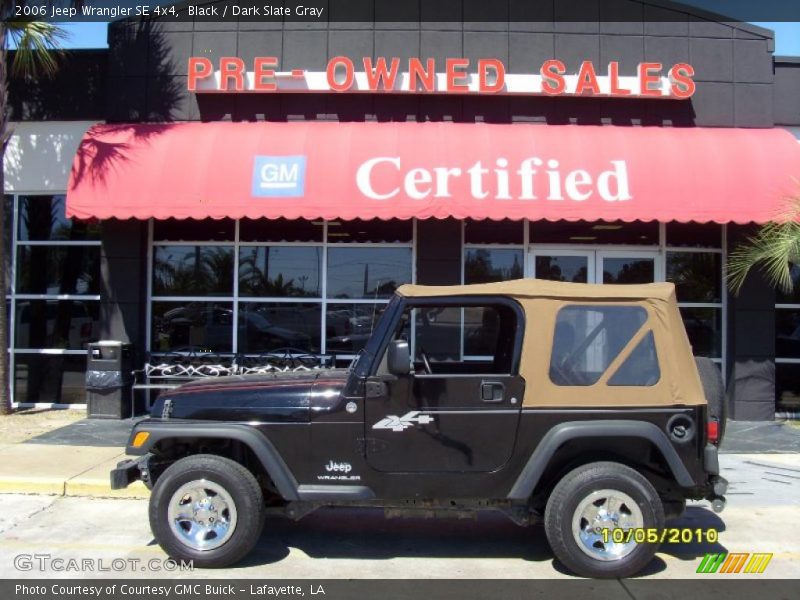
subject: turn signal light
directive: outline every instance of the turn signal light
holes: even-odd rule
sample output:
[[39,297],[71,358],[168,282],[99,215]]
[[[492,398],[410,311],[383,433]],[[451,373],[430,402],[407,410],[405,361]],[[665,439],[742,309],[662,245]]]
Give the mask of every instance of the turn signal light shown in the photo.
[[712,420],[707,422],[707,441],[716,444],[719,440],[719,424],[717,420]]
[[146,431],[139,431],[135,436],[132,445],[135,448],[141,447],[145,443],[149,437],[150,433]]

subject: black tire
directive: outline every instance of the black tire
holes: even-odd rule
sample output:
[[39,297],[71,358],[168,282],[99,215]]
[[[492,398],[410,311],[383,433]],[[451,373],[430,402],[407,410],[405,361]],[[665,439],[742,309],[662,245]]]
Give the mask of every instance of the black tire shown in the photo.
[[710,417],[717,420],[719,424],[719,442],[721,442],[724,436],[726,426],[727,414],[727,401],[721,372],[719,367],[711,359],[704,357],[695,357],[696,364],[700,377],[708,406],[708,413]]
[[[180,459],[164,471],[156,482],[149,502],[149,518],[152,532],[159,545],[172,559],[193,561],[194,566],[202,568],[217,568],[229,566],[236,563],[249,553],[257,542],[263,529],[265,515],[263,493],[253,474],[240,464],[227,458],[211,455],[201,454]],[[173,530],[168,518],[169,504],[175,494],[183,485],[196,480],[204,480],[222,488],[232,500],[235,508],[236,522],[230,537],[217,548],[202,550],[193,548],[183,542]]]
[[613,462],[595,462],[576,468],[568,473],[558,482],[548,500],[544,520],[545,532],[551,547],[558,560],[577,575],[598,578],[620,578],[632,576],[649,564],[658,548],[659,544],[643,543],[635,544],[629,554],[617,559],[607,560],[591,556],[581,547],[574,537],[572,527],[576,511],[584,500],[591,494],[600,490],[610,490],[622,492],[631,498],[638,506],[642,516],[642,528],[663,530],[665,519],[662,503],[655,489],[648,480],[632,468]]

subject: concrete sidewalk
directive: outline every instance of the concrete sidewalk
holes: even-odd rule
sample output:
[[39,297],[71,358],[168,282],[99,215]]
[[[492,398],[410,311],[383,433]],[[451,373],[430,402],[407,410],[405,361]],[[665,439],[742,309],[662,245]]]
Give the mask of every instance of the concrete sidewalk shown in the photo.
[[122,490],[111,490],[109,474],[119,461],[125,458],[124,447],[63,446],[25,443],[19,444],[0,445],[0,493],[45,494],[54,495],[128,498],[146,498],[150,493],[140,481]]

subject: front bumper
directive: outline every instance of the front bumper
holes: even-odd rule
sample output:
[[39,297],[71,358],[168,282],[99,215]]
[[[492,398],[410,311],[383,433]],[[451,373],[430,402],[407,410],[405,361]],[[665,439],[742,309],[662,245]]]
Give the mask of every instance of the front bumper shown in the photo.
[[147,454],[135,459],[127,459],[120,462],[117,465],[110,473],[110,485],[112,490],[123,489],[138,480],[142,480],[149,488],[149,467],[148,465],[151,454]]

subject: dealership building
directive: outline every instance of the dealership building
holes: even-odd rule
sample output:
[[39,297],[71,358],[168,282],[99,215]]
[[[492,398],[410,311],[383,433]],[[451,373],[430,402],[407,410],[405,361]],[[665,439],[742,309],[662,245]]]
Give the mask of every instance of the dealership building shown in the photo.
[[[376,0],[359,3],[369,19],[338,13],[333,1],[323,19],[117,21],[109,26],[109,50],[72,51],[54,79],[11,81],[12,134],[4,161],[9,321],[11,382],[15,405],[84,405],[87,343],[103,338],[133,343],[139,366],[177,356],[248,356],[254,359],[282,347],[329,356],[344,365],[359,351],[395,288],[404,283],[447,285],[529,277],[591,283],[673,282],[694,353],[715,359],[726,378],[732,417],[746,421],[800,415],[800,295],[775,292],[754,272],[736,297],[725,288],[727,254],[761,223],[776,219],[789,196],[800,193],[800,59],[775,57],[773,32],[669,2],[618,2],[611,17],[599,11],[595,21],[564,20],[553,7],[512,0],[491,3],[456,1],[448,13],[416,3],[406,9]],[[800,265],[793,274],[800,290]]]

